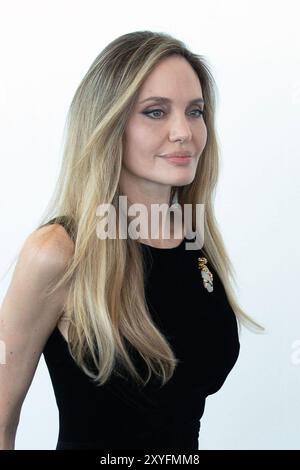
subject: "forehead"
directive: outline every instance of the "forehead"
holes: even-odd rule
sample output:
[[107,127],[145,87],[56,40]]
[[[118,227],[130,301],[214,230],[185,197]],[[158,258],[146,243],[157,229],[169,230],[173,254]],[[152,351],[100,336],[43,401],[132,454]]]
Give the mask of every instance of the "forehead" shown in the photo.
[[172,56],[163,59],[155,66],[144,82],[140,89],[139,95],[139,99],[148,98],[146,96],[163,94],[163,96],[171,96],[172,94],[177,92],[190,94],[198,96],[202,96],[202,91],[200,81],[198,75],[188,61],[184,57],[178,56]]

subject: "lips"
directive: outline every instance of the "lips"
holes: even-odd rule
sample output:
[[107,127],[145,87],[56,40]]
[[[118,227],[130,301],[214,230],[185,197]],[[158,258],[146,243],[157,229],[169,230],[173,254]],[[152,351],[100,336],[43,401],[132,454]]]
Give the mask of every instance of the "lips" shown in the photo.
[[182,155],[178,156],[169,156],[164,158],[171,159],[183,159],[181,160],[185,159],[188,160],[186,159],[190,159],[192,158],[191,156]]
[[168,162],[178,164],[183,165],[187,164],[191,162],[192,158],[191,156],[177,156],[173,157],[165,157],[165,158]]
[[161,156],[166,158],[181,157],[179,158],[188,157],[192,157],[192,153],[188,151],[180,150],[182,151],[179,151],[167,154],[162,154]]

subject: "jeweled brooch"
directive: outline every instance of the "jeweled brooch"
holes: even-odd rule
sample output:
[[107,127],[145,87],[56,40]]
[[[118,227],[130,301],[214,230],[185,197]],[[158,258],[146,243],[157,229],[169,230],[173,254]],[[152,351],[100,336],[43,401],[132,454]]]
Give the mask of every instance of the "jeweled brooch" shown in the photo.
[[204,287],[209,291],[207,292],[212,292],[213,290],[213,275],[210,271],[206,265],[207,263],[207,259],[204,257],[199,257],[198,260],[198,268],[201,269],[201,273]]

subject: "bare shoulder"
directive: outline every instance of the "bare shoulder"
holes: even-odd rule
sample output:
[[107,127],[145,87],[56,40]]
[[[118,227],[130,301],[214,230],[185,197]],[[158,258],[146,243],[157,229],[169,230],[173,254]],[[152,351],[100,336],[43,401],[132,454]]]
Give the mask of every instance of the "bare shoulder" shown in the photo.
[[33,304],[39,304],[44,306],[44,302],[47,302],[47,309],[49,305],[56,306],[56,311],[59,319],[67,293],[68,285],[62,285],[50,299],[45,296],[47,289],[53,285],[64,273],[74,253],[74,244],[63,226],[59,224],[52,224],[37,229],[30,234],[26,239],[20,251],[9,290],[8,296],[14,300],[23,298],[23,302],[28,302],[30,312],[34,312]]
[[74,253],[74,243],[62,225],[54,223],[37,229],[30,234],[25,241],[20,254],[20,262],[26,264],[32,264],[41,275],[51,277],[62,274]]

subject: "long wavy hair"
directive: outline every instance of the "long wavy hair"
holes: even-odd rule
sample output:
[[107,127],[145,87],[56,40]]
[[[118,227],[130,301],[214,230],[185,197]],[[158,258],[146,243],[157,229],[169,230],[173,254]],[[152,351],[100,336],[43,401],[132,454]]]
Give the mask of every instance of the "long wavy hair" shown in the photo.
[[[138,31],[123,35],[109,43],[95,59],[79,85],[72,100],[66,122],[66,136],[61,170],[53,195],[39,226],[45,225],[51,219],[63,216],[65,227],[74,240],[74,253],[62,278],[49,291],[50,296],[62,283],[70,281],[64,312],[71,318],[68,332],[70,353],[79,366],[99,385],[103,385],[109,378],[117,364],[121,364],[137,383],[146,384],[153,373],[160,379],[163,385],[172,377],[178,361],[169,343],[153,322],[145,300],[144,265],[140,243],[130,238],[100,239],[96,236],[97,218],[97,207],[101,204],[112,204],[118,210],[119,183],[124,145],[124,131],[141,86],[158,62],[164,58],[177,53],[188,61],[198,75],[202,88],[205,105],[203,117],[207,128],[207,142],[199,161],[194,180],[189,185],[171,189],[170,204],[176,191],[180,205],[193,204],[193,230],[196,230],[195,217],[195,204],[204,204],[204,244],[202,249],[222,281],[229,302],[237,318],[239,331],[242,323],[258,332],[265,330],[241,309],[237,302],[231,283],[235,275],[214,216],[213,202],[219,169],[218,143],[215,128],[216,86],[214,79],[204,58],[188,50],[184,43],[165,33],[148,31]],[[148,375],[146,380],[139,374],[129,353],[131,347],[137,351],[147,366]]]

